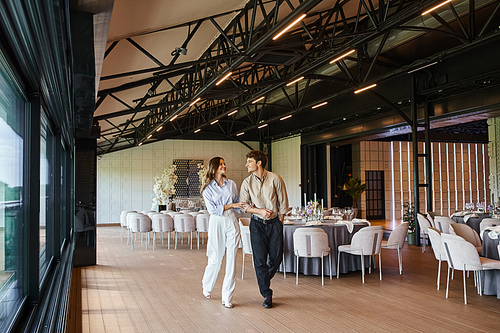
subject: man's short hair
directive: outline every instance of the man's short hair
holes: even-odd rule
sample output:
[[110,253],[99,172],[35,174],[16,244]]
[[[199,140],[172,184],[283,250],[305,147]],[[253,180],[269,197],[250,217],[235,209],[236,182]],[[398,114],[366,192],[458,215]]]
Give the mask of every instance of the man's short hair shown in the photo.
[[253,158],[256,162],[261,161],[261,164],[264,169],[267,163],[267,155],[263,152],[259,150],[252,150],[246,154],[246,158]]

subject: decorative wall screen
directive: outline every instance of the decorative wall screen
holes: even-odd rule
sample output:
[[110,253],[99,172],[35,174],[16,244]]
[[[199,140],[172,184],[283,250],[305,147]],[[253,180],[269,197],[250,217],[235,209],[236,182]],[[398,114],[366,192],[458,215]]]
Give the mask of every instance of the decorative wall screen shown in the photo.
[[202,164],[205,162],[203,160],[191,159],[174,159],[173,164],[176,165],[176,169],[175,174],[178,176],[177,181],[174,186],[176,191],[175,196],[178,198],[196,198],[201,196],[200,191],[200,183],[198,173],[199,169],[198,164]]

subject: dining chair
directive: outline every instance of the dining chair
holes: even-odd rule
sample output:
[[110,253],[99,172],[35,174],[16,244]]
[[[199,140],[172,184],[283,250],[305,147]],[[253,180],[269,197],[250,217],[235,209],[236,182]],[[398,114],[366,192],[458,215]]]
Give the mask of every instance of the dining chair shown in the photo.
[[137,213],[137,211],[122,211],[120,215],[120,219],[121,233],[121,241],[123,241],[123,236],[124,230],[123,232],[124,227],[127,228],[127,222],[126,218],[128,213]]
[[192,216],[196,219],[197,215],[202,214],[198,212],[189,212],[188,214]]
[[[148,249],[149,237],[149,233],[152,229],[151,218],[146,215],[143,214],[139,215],[131,215],[130,220],[130,228],[132,235],[133,236],[134,236],[134,234],[139,233],[141,237],[141,244],[143,244],[143,234],[146,233],[147,235],[146,249]],[[134,237],[132,237],[131,243],[132,247],[133,250],[134,248]]]
[[[420,213],[417,213],[417,220],[419,224],[419,226],[423,236],[423,243],[422,252],[425,252],[426,244],[426,238],[428,241],[428,228],[432,226],[430,222],[427,218],[427,217]],[[417,235],[418,237],[420,236],[418,235]]]
[[[464,303],[467,304],[466,281],[466,271],[473,271],[477,273],[481,271],[488,270],[500,269],[500,261],[488,258],[481,257],[480,258],[474,245],[468,242],[461,237],[456,235],[442,233],[441,236],[448,260],[454,270],[461,270],[463,273]],[[475,274],[474,273],[475,282],[477,286],[479,294],[482,295],[482,291],[480,274]],[[446,297],[448,299],[449,291],[449,270],[448,271]]]
[[[243,258],[242,265],[242,279],[244,278],[245,258],[245,254],[253,255],[253,254],[250,237],[250,232],[249,228],[250,222],[250,218],[239,218],[240,232],[242,240],[242,254]],[[253,265],[253,261],[252,259],[252,263]]]
[[332,279],[331,252],[328,241],[328,237],[325,231],[320,228],[308,228],[304,227],[296,229],[293,236],[294,250],[297,259],[296,280],[296,284],[298,284],[299,264],[299,258],[301,257],[312,258],[319,257],[321,261],[321,267],[322,285],[324,285],[324,262],[323,258],[328,255],[328,257],[330,268],[330,279]]
[[156,247],[156,233],[159,233],[163,244],[164,240],[163,233],[168,232],[168,249],[170,249],[171,232],[174,231],[174,223],[173,218],[166,214],[157,214],[152,217],[153,244],[153,249],[157,248]]
[[[180,213],[180,214],[175,215],[174,219],[175,241],[175,249],[177,249],[178,240],[179,234],[188,233],[188,244],[190,243],[192,250],[193,242],[193,236],[192,238],[193,233],[196,229],[196,225],[194,217],[188,214],[184,214]],[[183,238],[182,241],[183,244]]]
[[491,227],[500,226],[500,219],[494,218],[483,218],[485,219],[481,220],[479,230],[480,228],[480,235],[482,239],[482,234],[485,228]]
[[129,245],[131,240],[131,236],[134,236],[131,231],[131,227],[132,219],[134,216],[141,216],[145,215],[141,213],[137,213],[129,212],[126,217],[127,225],[127,245]]
[[379,263],[379,270],[380,280],[382,280],[381,256],[381,246],[383,238],[383,230],[381,227],[380,230],[376,230],[374,234],[375,237],[373,247],[373,251],[371,257],[370,255],[370,260],[369,273],[371,273],[371,269],[372,265],[371,262],[373,257],[373,265],[376,269],[376,265],[375,256],[378,255]]
[[340,257],[342,252],[354,255],[358,255],[361,257],[362,279],[362,283],[365,283],[364,277],[365,275],[365,271],[364,256],[369,256],[373,253],[374,245],[375,235],[378,231],[382,229],[382,226],[371,226],[362,228],[356,233],[352,236],[351,244],[345,245],[340,245],[338,248],[337,275],[337,278],[339,278],[340,266]]
[[196,222],[197,246],[199,250],[200,240],[200,235],[201,233],[202,240],[202,244],[204,243],[203,234],[204,233],[208,233],[209,229],[209,224],[210,214],[198,214],[195,216]]
[[439,229],[442,233],[449,234],[450,232],[450,224],[455,223],[455,221],[449,217],[445,216],[436,216],[434,220],[435,220],[435,224],[437,229]]
[[397,250],[399,270],[400,276],[402,273],[402,255],[401,251],[404,246],[407,233],[409,226],[409,222],[403,222],[394,229],[391,233],[387,241],[382,241],[381,247],[384,249],[388,249]]
[[[441,232],[437,229],[433,227],[430,227],[428,233],[430,240],[433,252],[435,256],[436,260],[438,260],[437,286],[437,290],[441,289],[440,288],[441,263],[444,261],[448,262],[447,257],[441,238]],[[452,268],[448,264],[448,269]]]
[[430,222],[432,227],[436,227],[434,219],[437,215],[438,216],[440,215],[435,212],[429,211],[427,213],[427,217]]
[[150,211],[141,211],[142,214],[147,215],[149,213],[157,213],[159,212],[152,210],[148,210]]
[[182,214],[184,213],[178,212],[168,212],[167,214],[171,216],[173,218],[177,215]]
[[450,225],[450,233],[452,233],[451,230],[452,231],[457,235],[463,238],[475,246],[477,251],[480,256],[482,255],[482,243],[480,238],[476,231],[469,226],[469,225],[461,223],[451,223]]

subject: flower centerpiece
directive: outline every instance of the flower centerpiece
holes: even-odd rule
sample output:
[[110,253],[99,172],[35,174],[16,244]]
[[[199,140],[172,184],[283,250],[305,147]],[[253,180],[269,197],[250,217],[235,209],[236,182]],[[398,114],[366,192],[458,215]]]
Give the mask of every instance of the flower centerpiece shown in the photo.
[[156,210],[158,206],[163,205],[167,205],[169,198],[175,194],[175,190],[174,186],[177,180],[177,176],[175,175],[176,165],[170,165],[164,169],[161,175],[153,178],[155,182],[153,189],[153,199],[152,210]]
[[323,212],[323,208],[319,203],[318,201],[312,200],[306,204],[306,206],[300,215],[304,221],[312,221],[322,219]]

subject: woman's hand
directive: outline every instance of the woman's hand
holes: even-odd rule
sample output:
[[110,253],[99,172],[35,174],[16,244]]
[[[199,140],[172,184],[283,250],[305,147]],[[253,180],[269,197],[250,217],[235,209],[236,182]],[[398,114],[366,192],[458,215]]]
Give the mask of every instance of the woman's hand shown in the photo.
[[249,204],[245,202],[241,202],[233,204],[236,205],[234,208],[247,209],[245,208],[249,207]]

